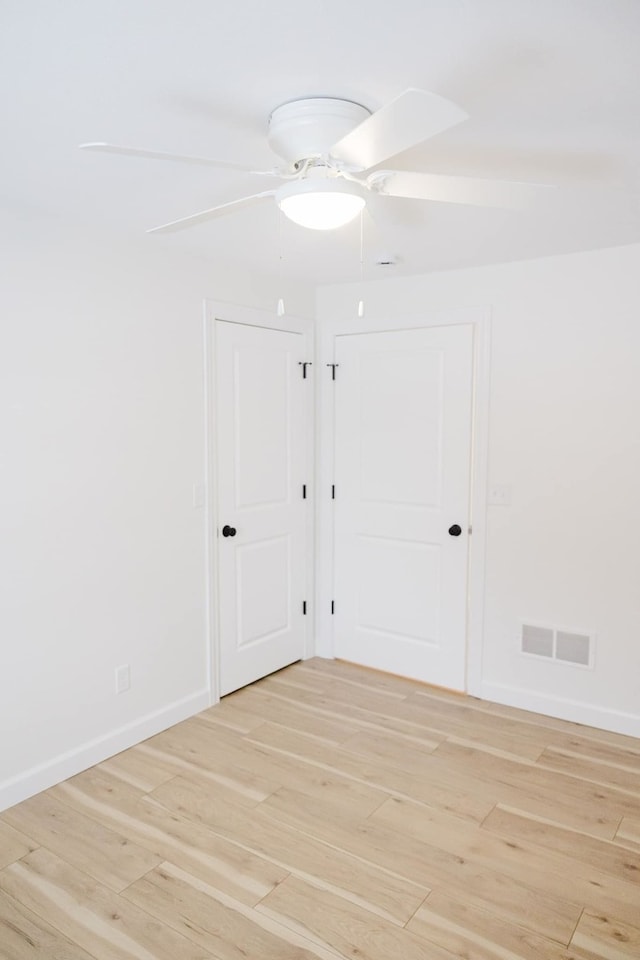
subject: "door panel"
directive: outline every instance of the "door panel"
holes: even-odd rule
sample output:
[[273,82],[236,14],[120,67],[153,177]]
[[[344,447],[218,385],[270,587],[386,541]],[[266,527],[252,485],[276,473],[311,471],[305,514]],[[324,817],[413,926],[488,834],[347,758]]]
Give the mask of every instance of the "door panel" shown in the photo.
[[[234,403],[235,486],[236,508],[240,509],[286,503],[290,496],[289,483],[292,465],[291,460],[289,411],[292,385],[290,379],[291,349],[296,349],[301,336],[277,331],[266,331],[270,346],[267,350],[235,342],[233,350],[234,378]],[[264,330],[254,333],[258,328],[245,327],[236,332],[236,339],[259,339],[264,345],[265,335]],[[282,338],[295,338],[292,345]]]
[[[336,579],[335,656],[455,689],[465,688],[467,558],[469,509],[472,373],[472,328],[468,325],[337,337],[336,356],[340,369],[336,385],[335,511]],[[447,531],[453,523],[462,526],[462,536],[452,538]]]
[[291,537],[280,536],[252,543],[238,544],[236,551],[237,576],[236,585],[237,616],[238,620],[237,639],[238,648],[267,640],[290,629],[289,616],[291,608]]
[[[304,620],[301,608],[305,594],[305,503],[302,499],[302,485],[305,481],[305,392],[299,364],[303,357],[303,338],[301,334],[216,320],[217,445],[218,509],[219,527],[217,540],[220,642],[220,688],[222,696],[304,656]],[[225,524],[237,530],[236,535],[225,537],[220,534]]]
[[[382,350],[378,352],[365,352],[359,357],[361,454],[360,459],[360,479],[362,500],[380,503],[434,506],[439,505],[441,493],[441,468],[442,406],[440,400],[443,372],[442,357],[438,353],[417,355]],[[401,419],[396,416],[398,410],[405,411]]]
[[[432,545],[401,540],[360,536],[356,547],[359,560],[357,623],[363,627],[384,634],[425,642],[438,634],[437,614],[440,577],[440,551]],[[393,597],[393,603],[389,603],[388,597]]]

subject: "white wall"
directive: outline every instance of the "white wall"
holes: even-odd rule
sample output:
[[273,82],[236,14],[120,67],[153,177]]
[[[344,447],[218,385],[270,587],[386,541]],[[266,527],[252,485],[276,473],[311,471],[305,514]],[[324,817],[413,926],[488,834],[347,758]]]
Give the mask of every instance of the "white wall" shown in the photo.
[[[205,620],[204,513],[192,507],[192,486],[204,476],[202,298],[272,307],[281,290],[231,269],[159,252],[149,243],[124,244],[97,236],[71,235],[54,220],[5,220],[0,257],[0,809],[208,705]],[[640,288],[640,246],[372,284],[366,290],[367,316],[391,318],[460,306],[492,306],[490,480],[514,484],[512,506],[489,507],[483,696],[640,734],[640,512],[636,504],[640,482]],[[517,654],[519,618],[596,631],[597,655],[594,671],[536,662]],[[359,293],[350,287],[332,287],[319,291],[318,316],[352,315]],[[307,316],[312,308],[306,290],[287,288],[287,307]],[[132,690],[116,697],[113,669],[123,663],[131,664]]]
[[[238,272],[156,251],[152,242],[128,245],[86,234],[70,235],[54,220],[6,220],[1,252],[0,355],[0,809],[208,705],[207,639],[205,628],[204,510],[193,509],[192,488],[204,480],[203,297],[272,308],[282,291]],[[287,288],[287,306],[309,316],[314,304],[310,295]],[[113,670],[122,663],[131,665],[131,691],[116,697]]]
[[[404,316],[462,307],[491,307],[491,384],[489,482],[512,484],[512,506],[488,506],[485,613],[481,692],[484,697],[640,735],[640,396],[640,245],[526,262],[367,283],[364,292],[367,317],[397,323]],[[527,658],[519,653],[520,620],[596,633],[596,660],[592,670]],[[354,316],[361,286],[325,287],[318,296],[318,320]]]

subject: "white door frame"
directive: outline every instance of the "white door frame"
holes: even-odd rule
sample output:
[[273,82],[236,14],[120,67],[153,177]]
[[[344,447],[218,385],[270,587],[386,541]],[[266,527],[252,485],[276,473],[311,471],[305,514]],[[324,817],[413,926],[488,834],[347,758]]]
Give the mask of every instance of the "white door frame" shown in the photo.
[[315,380],[316,394],[316,576],[315,621],[316,655],[334,658],[334,620],[331,613],[331,601],[334,596],[334,516],[331,488],[334,481],[334,393],[329,365],[334,362],[337,336],[461,324],[472,325],[474,333],[473,358],[474,383],[473,388],[470,511],[472,531],[469,542],[466,691],[479,697],[481,692],[484,620],[485,555],[486,543],[490,362],[490,311],[486,308],[464,308],[425,312],[419,315],[377,316],[358,318],[353,316],[326,318],[317,323],[316,346],[317,367]]
[[[218,301],[204,300],[204,385],[205,407],[204,423],[205,439],[205,527],[206,531],[205,552],[205,573],[207,673],[209,680],[209,696],[210,706],[220,701],[219,673],[220,653],[218,546],[217,417],[215,402],[216,387],[215,325],[217,320],[303,334],[306,358],[313,364],[313,321],[290,316],[271,316],[266,311]],[[307,498],[309,502],[306,529],[306,573],[307,617],[305,627],[304,660],[314,655],[314,515],[314,365],[306,370],[310,382],[305,413],[306,427]]]

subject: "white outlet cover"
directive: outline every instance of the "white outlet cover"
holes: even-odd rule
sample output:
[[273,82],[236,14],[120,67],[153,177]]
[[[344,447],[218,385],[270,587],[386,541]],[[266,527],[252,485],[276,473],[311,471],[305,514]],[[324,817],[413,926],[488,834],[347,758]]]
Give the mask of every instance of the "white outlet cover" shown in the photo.
[[116,694],[120,694],[126,692],[130,689],[131,682],[130,681],[130,669],[129,665],[123,665],[115,669]]

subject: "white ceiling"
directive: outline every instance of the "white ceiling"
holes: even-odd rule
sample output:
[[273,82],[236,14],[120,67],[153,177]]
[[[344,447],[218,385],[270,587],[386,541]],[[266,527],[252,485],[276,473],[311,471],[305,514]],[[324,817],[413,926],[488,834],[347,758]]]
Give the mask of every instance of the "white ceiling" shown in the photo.
[[[381,200],[365,224],[365,277],[419,272],[504,261],[640,241],[640,0],[313,0],[225,0],[0,0],[0,79],[3,99],[0,204],[14,212],[37,212],[125,237],[142,236],[149,245],[194,253],[222,263],[241,262],[262,273],[278,272],[315,283],[359,279],[359,224],[321,235],[285,222],[280,263],[277,242],[278,216],[270,204],[168,236],[145,236],[146,228],[264,188],[264,182],[238,173],[171,163],[79,152],[77,143],[97,140],[270,166],[275,160],[265,141],[268,114],[281,102],[313,95],[352,99],[374,110],[413,85],[457,101],[472,119],[395,159],[394,167],[559,184],[552,201],[526,213],[403,200]],[[378,254],[397,254],[397,267],[375,266]]]

